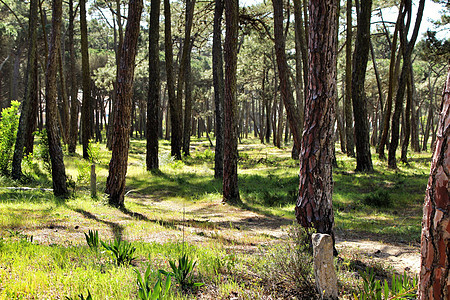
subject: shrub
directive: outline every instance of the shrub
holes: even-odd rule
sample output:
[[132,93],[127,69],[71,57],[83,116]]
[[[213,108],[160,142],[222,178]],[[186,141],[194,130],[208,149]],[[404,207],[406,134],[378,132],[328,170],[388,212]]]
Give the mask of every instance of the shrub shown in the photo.
[[92,231],[94,230],[89,230],[87,234],[85,232],[84,234],[86,239],[87,245],[88,243],[89,248],[96,250],[98,249],[100,245],[100,241],[98,233],[98,230]]
[[169,291],[171,284],[171,275],[167,273],[166,279],[164,285],[161,277],[162,271],[157,271],[157,281],[153,288],[151,286],[151,275],[150,273],[151,269],[149,265],[145,272],[143,278],[139,271],[135,270],[137,275],[138,295],[139,300],[147,300],[154,299],[163,300],[168,297]]
[[19,123],[19,116],[18,112],[20,103],[17,101],[12,101],[10,107],[3,109],[1,113],[0,124],[0,172],[4,175],[9,174],[13,156],[14,145],[15,143],[17,131]]
[[102,245],[106,250],[110,251],[114,261],[118,266],[126,265],[130,264],[134,259],[135,261],[135,257],[133,257],[134,253],[136,250],[136,248],[132,246],[132,244],[119,238],[115,238],[113,242],[108,244],[104,243],[106,242],[100,241]]
[[37,148],[37,156],[42,159],[44,168],[47,172],[47,173],[51,175],[52,173],[51,161],[50,156],[49,148],[48,137],[46,129],[41,130],[43,131],[38,131],[34,133],[36,136],[40,137],[40,143],[38,147]]
[[379,189],[374,192],[373,192],[368,195],[363,199],[363,203],[370,206],[381,207],[389,207],[392,203],[389,192],[387,190],[383,189]]

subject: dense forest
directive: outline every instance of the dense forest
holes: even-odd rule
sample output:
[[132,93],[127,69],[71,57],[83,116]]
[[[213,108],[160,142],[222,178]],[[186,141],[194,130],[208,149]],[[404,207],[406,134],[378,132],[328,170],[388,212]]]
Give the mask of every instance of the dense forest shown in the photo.
[[[111,208],[148,222],[146,215],[128,210],[135,202],[128,195],[136,190],[145,197],[160,197],[164,189],[151,188],[148,192],[138,177],[155,184],[165,176],[188,190],[188,181],[161,168],[165,166],[192,168],[190,177],[200,176],[202,163],[208,163],[206,173],[224,204],[249,210],[252,192],[247,170],[264,163],[275,169],[290,168],[301,175],[290,179],[295,188],[289,195],[290,215],[310,234],[311,230],[332,235],[334,255],[339,255],[335,243],[335,209],[333,189],[339,194],[341,176],[367,176],[380,184],[371,190],[375,198],[388,198],[381,187],[391,188],[384,176],[400,183],[399,174],[424,170],[417,163],[430,164],[430,153],[435,152],[426,203],[440,202],[439,193],[448,194],[448,186],[433,180],[449,170],[446,160],[448,129],[443,129],[448,89],[450,3],[442,0],[350,1],[325,0],[259,1],[240,3],[236,0],[185,1],[37,0],[20,1],[0,0],[0,160],[1,186],[10,189],[41,189],[51,187],[55,199],[72,199],[89,194],[98,200],[97,187]],[[447,297],[448,260],[444,272],[420,273],[420,299]],[[435,241],[435,269],[446,246]],[[433,207],[434,220],[449,219],[447,203],[440,216]],[[275,192],[267,190],[264,197],[270,199],[268,206],[274,206]],[[253,155],[273,148],[274,158]],[[139,163],[145,171],[137,177],[133,167]],[[77,208],[86,218],[97,219],[91,212]],[[178,281],[183,290],[195,288],[191,283]],[[443,285],[430,283],[430,275]],[[89,176],[91,187],[83,191]],[[285,157],[281,165],[275,156]],[[426,241],[440,235],[431,233]],[[438,192],[428,194],[432,186]],[[419,196],[423,202],[424,188]]]

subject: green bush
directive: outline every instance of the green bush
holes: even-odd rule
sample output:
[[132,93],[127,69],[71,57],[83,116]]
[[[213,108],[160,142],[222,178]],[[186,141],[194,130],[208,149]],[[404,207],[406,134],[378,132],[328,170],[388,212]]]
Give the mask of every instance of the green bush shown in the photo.
[[368,195],[363,199],[363,203],[370,206],[379,207],[389,207],[392,203],[389,192],[387,190],[383,189],[379,189],[374,192],[373,192]]
[[119,238],[115,238],[113,242],[108,244],[102,241],[100,241],[102,245],[106,250],[110,251],[114,261],[117,266],[121,266],[130,264],[136,258],[133,256],[136,249],[132,244]]
[[10,170],[13,156],[14,146],[19,123],[19,107],[20,103],[17,101],[12,101],[10,107],[3,109],[1,113],[0,124],[0,172],[4,175],[10,174]]
[[49,149],[48,137],[46,129],[41,130],[43,131],[38,131],[34,133],[36,136],[40,138],[40,142],[37,148],[37,155],[41,160],[42,158],[44,168],[50,176],[52,173],[51,161]]
[[171,286],[171,275],[167,273],[166,279],[164,285],[161,277],[162,272],[161,270],[157,272],[157,281],[153,288],[151,286],[151,275],[150,273],[151,269],[149,265],[145,272],[143,278],[139,271],[135,270],[137,275],[138,295],[138,299],[143,300],[149,300],[154,299],[163,300],[168,298],[170,286]]

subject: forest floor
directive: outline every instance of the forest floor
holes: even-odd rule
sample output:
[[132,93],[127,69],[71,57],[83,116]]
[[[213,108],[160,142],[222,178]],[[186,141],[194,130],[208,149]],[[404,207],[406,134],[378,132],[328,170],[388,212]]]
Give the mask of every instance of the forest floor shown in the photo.
[[[292,246],[300,243],[296,234],[294,210],[298,185],[298,166],[289,157],[289,148],[279,149],[259,144],[253,140],[246,140],[240,147],[239,180],[242,205],[232,206],[221,202],[221,181],[213,179],[213,154],[206,140],[194,140],[192,156],[181,161],[174,161],[166,155],[161,156],[161,172],[149,173],[143,168],[145,141],[135,140],[131,144],[125,210],[119,210],[108,206],[102,193],[97,200],[90,199],[87,180],[82,176],[86,165],[79,157],[66,157],[67,172],[76,182],[73,198],[62,202],[52,197],[51,192],[44,190],[8,190],[18,184],[0,176],[0,295],[0,299],[38,299],[59,298],[63,295],[75,296],[89,289],[96,299],[126,299],[136,297],[134,269],[113,267],[105,254],[92,254],[86,246],[85,235],[89,230],[98,230],[100,238],[105,241],[120,237],[136,245],[136,258],[132,266],[142,271],[148,263],[155,269],[168,267],[167,262],[186,252],[197,261],[194,279],[205,283],[204,287],[187,294],[173,287],[174,299],[284,299],[288,298],[311,299],[311,285],[295,282],[303,270],[293,270]],[[355,160],[338,153],[338,166],[334,171],[335,185],[333,199],[338,255],[336,262],[341,298],[348,298],[359,290],[362,275],[366,268],[373,268],[379,280],[389,279],[393,273],[406,273],[414,278],[419,271],[422,206],[429,169],[430,153],[411,154],[409,165],[400,165],[399,170],[390,170],[374,156],[375,173],[363,174],[353,172]],[[104,188],[109,158],[107,151],[102,151],[97,170],[99,192]],[[50,183],[43,172],[35,172],[32,182],[38,188],[48,188]],[[167,152],[168,143],[162,142],[162,152]],[[111,281],[123,283],[118,287],[111,285]],[[22,244],[23,240],[28,241],[32,238],[32,244]],[[28,253],[23,260],[19,254],[23,252]],[[65,274],[73,274],[68,280]],[[43,279],[52,278],[53,282]]]

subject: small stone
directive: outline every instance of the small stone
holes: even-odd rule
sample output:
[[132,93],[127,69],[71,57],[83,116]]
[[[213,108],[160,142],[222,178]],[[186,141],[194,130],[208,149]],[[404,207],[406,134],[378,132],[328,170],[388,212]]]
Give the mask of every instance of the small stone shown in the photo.
[[338,294],[337,279],[334,267],[333,260],[333,244],[332,237],[327,234],[320,234],[316,233],[312,235],[313,250],[314,256],[313,256],[315,280],[316,282],[316,287],[322,299],[338,299]]

